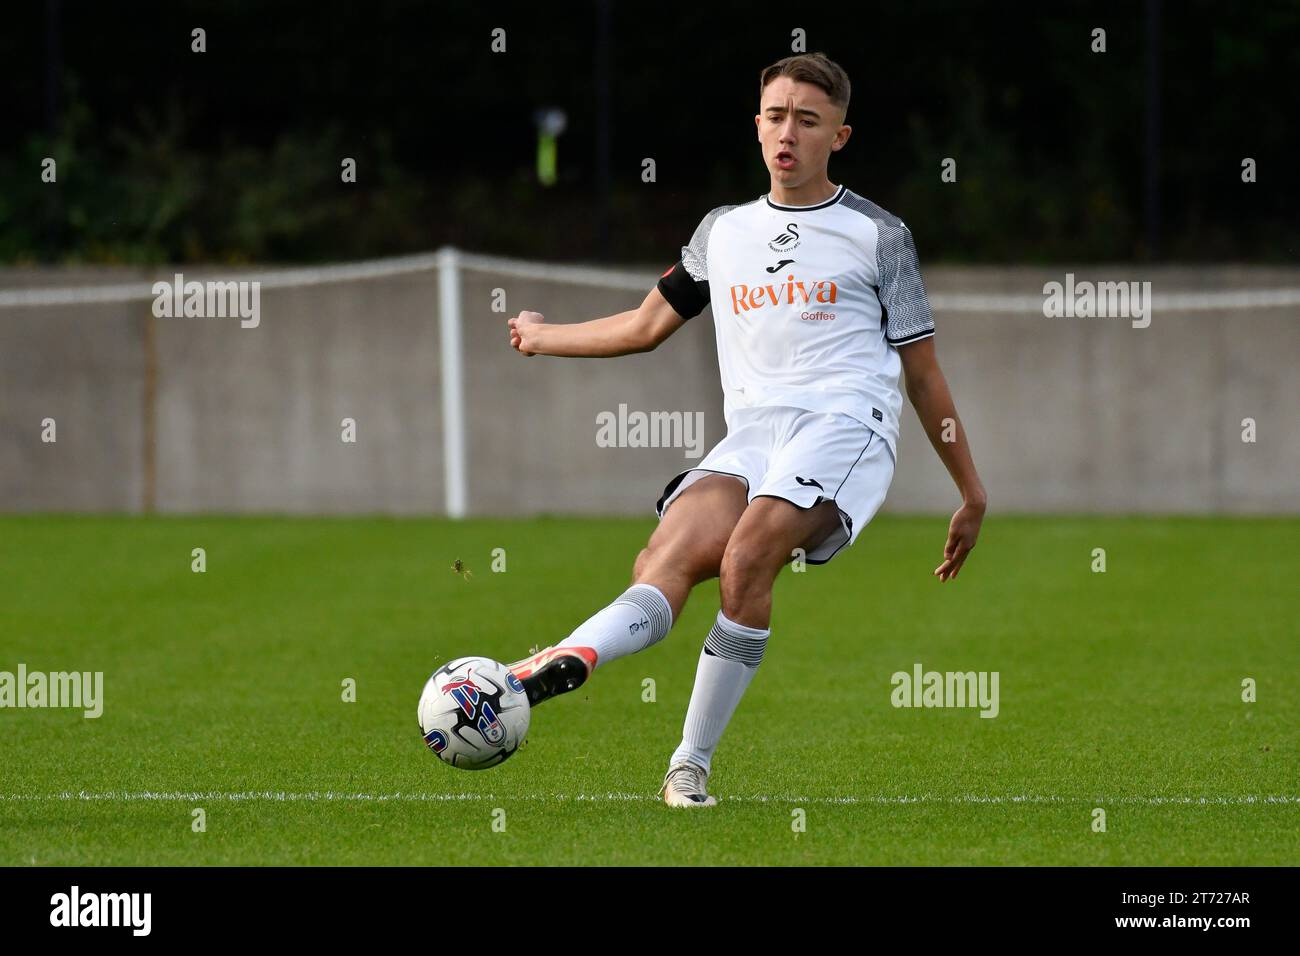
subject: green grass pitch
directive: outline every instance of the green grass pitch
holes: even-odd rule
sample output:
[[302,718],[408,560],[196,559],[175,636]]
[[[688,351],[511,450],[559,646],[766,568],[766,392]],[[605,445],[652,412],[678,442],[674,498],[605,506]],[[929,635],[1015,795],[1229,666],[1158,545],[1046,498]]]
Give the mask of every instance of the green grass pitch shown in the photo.
[[[1289,519],[1010,518],[993,514],[961,578],[943,586],[931,577],[947,527],[943,518],[881,517],[831,564],[780,576],[768,655],[719,748],[710,785],[722,802],[710,812],[670,810],[653,798],[679,735],[703,638],[717,609],[716,582],[700,585],[666,642],[602,668],[580,691],[537,708],[525,747],[503,766],[484,772],[457,772],[435,760],[416,731],[415,702],[429,672],[453,657],[475,653],[508,661],[556,640],[622,590],[653,520],[484,520],[9,517],[0,519],[0,671],[104,671],[104,715],[95,721],[71,710],[0,709],[0,864],[1121,864],[1295,864],[1300,857],[1300,594],[1294,579],[1300,521]],[[919,662],[927,669],[1000,672],[1000,715],[986,720],[970,709],[894,709],[889,677]],[[191,572],[191,549],[206,549],[206,573]],[[492,548],[505,548],[506,573],[492,573]],[[1106,549],[1106,573],[1091,571],[1093,548]],[[1256,680],[1258,701],[1242,702],[1242,680]],[[342,701],[343,679],[356,680],[356,702]],[[1093,832],[1095,807],[1106,810],[1106,832]],[[205,810],[206,832],[192,831],[194,809]],[[457,557],[474,573],[467,581],[450,569]],[[656,700],[643,701],[644,679],[653,678]]]

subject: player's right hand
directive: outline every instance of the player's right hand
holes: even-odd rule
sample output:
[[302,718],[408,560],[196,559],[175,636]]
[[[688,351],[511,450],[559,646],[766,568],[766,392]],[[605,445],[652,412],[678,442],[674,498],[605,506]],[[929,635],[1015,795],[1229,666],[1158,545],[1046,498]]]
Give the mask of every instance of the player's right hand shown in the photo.
[[958,574],[970,552],[975,547],[986,508],[982,497],[979,502],[965,504],[955,512],[951,521],[948,535],[944,550],[944,561],[932,573],[942,581],[954,579]]
[[536,326],[544,324],[544,314],[532,311],[521,311],[518,316],[508,320],[511,346],[525,356],[531,356],[537,353],[535,348],[529,348],[536,345]]

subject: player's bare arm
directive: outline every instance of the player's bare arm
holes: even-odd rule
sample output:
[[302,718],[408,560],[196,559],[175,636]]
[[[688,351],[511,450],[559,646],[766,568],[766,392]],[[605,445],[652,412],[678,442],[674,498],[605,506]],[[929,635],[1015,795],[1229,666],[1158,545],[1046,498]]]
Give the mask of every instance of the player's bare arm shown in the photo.
[[944,549],[944,560],[933,572],[942,582],[956,577],[977,540],[987,504],[987,496],[974,464],[966,434],[959,418],[945,377],[937,361],[933,337],[902,346],[899,351],[905,378],[906,392],[932,444],[957,486],[963,503],[953,515]]
[[580,323],[547,323],[541,313],[526,310],[508,321],[511,346],[526,356],[537,354],[572,357],[610,357],[651,351],[683,325],[685,320],[677,314],[657,288],[652,288],[639,308]]

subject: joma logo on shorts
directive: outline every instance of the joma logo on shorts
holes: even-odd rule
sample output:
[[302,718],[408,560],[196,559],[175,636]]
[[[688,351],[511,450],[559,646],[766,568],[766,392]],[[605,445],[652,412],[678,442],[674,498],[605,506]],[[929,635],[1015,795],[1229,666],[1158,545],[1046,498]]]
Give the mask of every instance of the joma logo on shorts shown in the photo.
[[787,304],[807,304],[814,302],[833,305],[837,300],[838,291],[836,283],[831,280],[816,280],[810,283],[795,281],[793,275],[788,275],[785,284],[750,286],[743,284],[733,285],[730,289],[734,315],[774,305]]

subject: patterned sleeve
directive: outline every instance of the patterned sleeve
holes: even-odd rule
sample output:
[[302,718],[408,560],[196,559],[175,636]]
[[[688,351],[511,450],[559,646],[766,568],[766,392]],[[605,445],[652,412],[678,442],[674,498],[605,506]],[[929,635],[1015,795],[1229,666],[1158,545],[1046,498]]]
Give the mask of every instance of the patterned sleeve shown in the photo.
[[932,314],[921,278],[917,254],[911,233],[901,221],[896,225],[877,222],[879,232],[877,244],[878,294],[882,305],[883,321],[887,341],[895,347],[932,336],[935,330]]
[[662,295],[682,318],[689,319],[699,314],[710,301],[710,294],[707,270],[707,252],[709,235],[718,216],[733,206],[717,207],[708,213],[697,227],[688,244],[681,248],[681,259],[666,271],[659,280],[658,287]]

